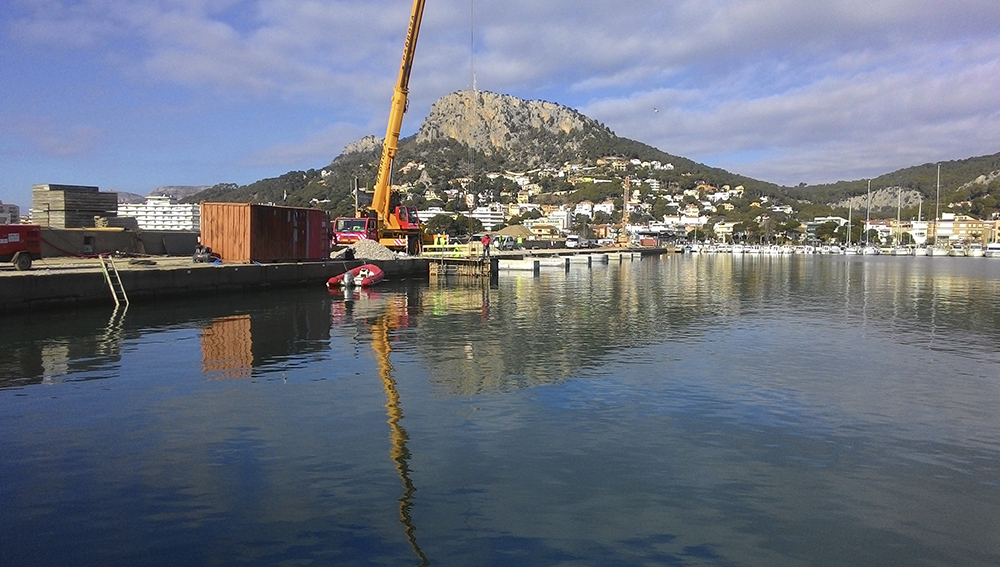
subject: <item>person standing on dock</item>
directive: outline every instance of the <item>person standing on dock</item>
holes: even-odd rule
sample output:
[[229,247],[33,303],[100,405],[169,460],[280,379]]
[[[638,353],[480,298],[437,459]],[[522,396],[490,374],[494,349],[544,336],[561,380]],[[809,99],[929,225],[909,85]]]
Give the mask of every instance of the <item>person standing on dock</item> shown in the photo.
[[490,248],[491,240],[490,235],[486,234],[482,237],[481,241],[483,248],[483,258],[490,258]]

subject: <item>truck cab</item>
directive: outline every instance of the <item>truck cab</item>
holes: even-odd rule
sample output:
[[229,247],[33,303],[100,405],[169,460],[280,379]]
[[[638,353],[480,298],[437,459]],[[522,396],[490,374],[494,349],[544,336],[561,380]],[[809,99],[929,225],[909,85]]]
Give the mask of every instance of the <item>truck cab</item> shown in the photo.
[[416,207],[410,206],[399,206],[395,208],[395,216],[401,229],[406,230],[418,230],[421,228]]
[[377,242],[379,240],[377,222],[376,218],[364,217],[343,217],[335,219],[333,229],[333,245],[346,245],[355,243],[361,240],[373,240]]
[[41,227],[37,225],[3,224],[0,228],[0,262],[12,262],[17,270],[22,271],[30,269],[33,260],[41,259]]

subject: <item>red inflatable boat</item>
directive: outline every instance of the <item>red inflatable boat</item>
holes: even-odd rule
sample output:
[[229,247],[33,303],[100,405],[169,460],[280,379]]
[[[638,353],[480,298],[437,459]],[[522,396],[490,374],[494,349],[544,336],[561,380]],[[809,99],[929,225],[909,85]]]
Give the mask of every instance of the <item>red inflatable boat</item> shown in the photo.
[[378,266],[371,264],[364,264],[341,274],[331,277],[327,282],[328,289],[346,287],[368,287],[381,281],[384,277],[384,273]]

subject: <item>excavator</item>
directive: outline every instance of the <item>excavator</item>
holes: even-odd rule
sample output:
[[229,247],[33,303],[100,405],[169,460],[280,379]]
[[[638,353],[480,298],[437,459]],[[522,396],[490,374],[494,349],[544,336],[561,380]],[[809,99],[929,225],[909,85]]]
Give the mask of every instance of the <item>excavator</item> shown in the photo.
[[343,217],[335,219],[333,228],[335,244],[351,244],[363,239],[374,240],[393,250],[405,252],[416,256],[421,252],[423,232],[415,207],[397,206],[390,210],[390,178],[392,165],[397,152],[403,115],[407,109],[408,86],[425,0],[414,0],[412,11],[398,78],[395,88],[371,206],[358,206],[355,217]]

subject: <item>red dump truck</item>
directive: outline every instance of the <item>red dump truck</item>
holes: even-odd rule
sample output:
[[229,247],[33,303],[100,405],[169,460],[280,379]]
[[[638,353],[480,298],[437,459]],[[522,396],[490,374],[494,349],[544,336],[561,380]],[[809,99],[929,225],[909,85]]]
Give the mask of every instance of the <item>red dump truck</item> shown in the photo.
[[8,224],[0,224],[0,262],[12,262],[17,270],[29,270],[33,260],[41,259],[41,237],[39,225]]

